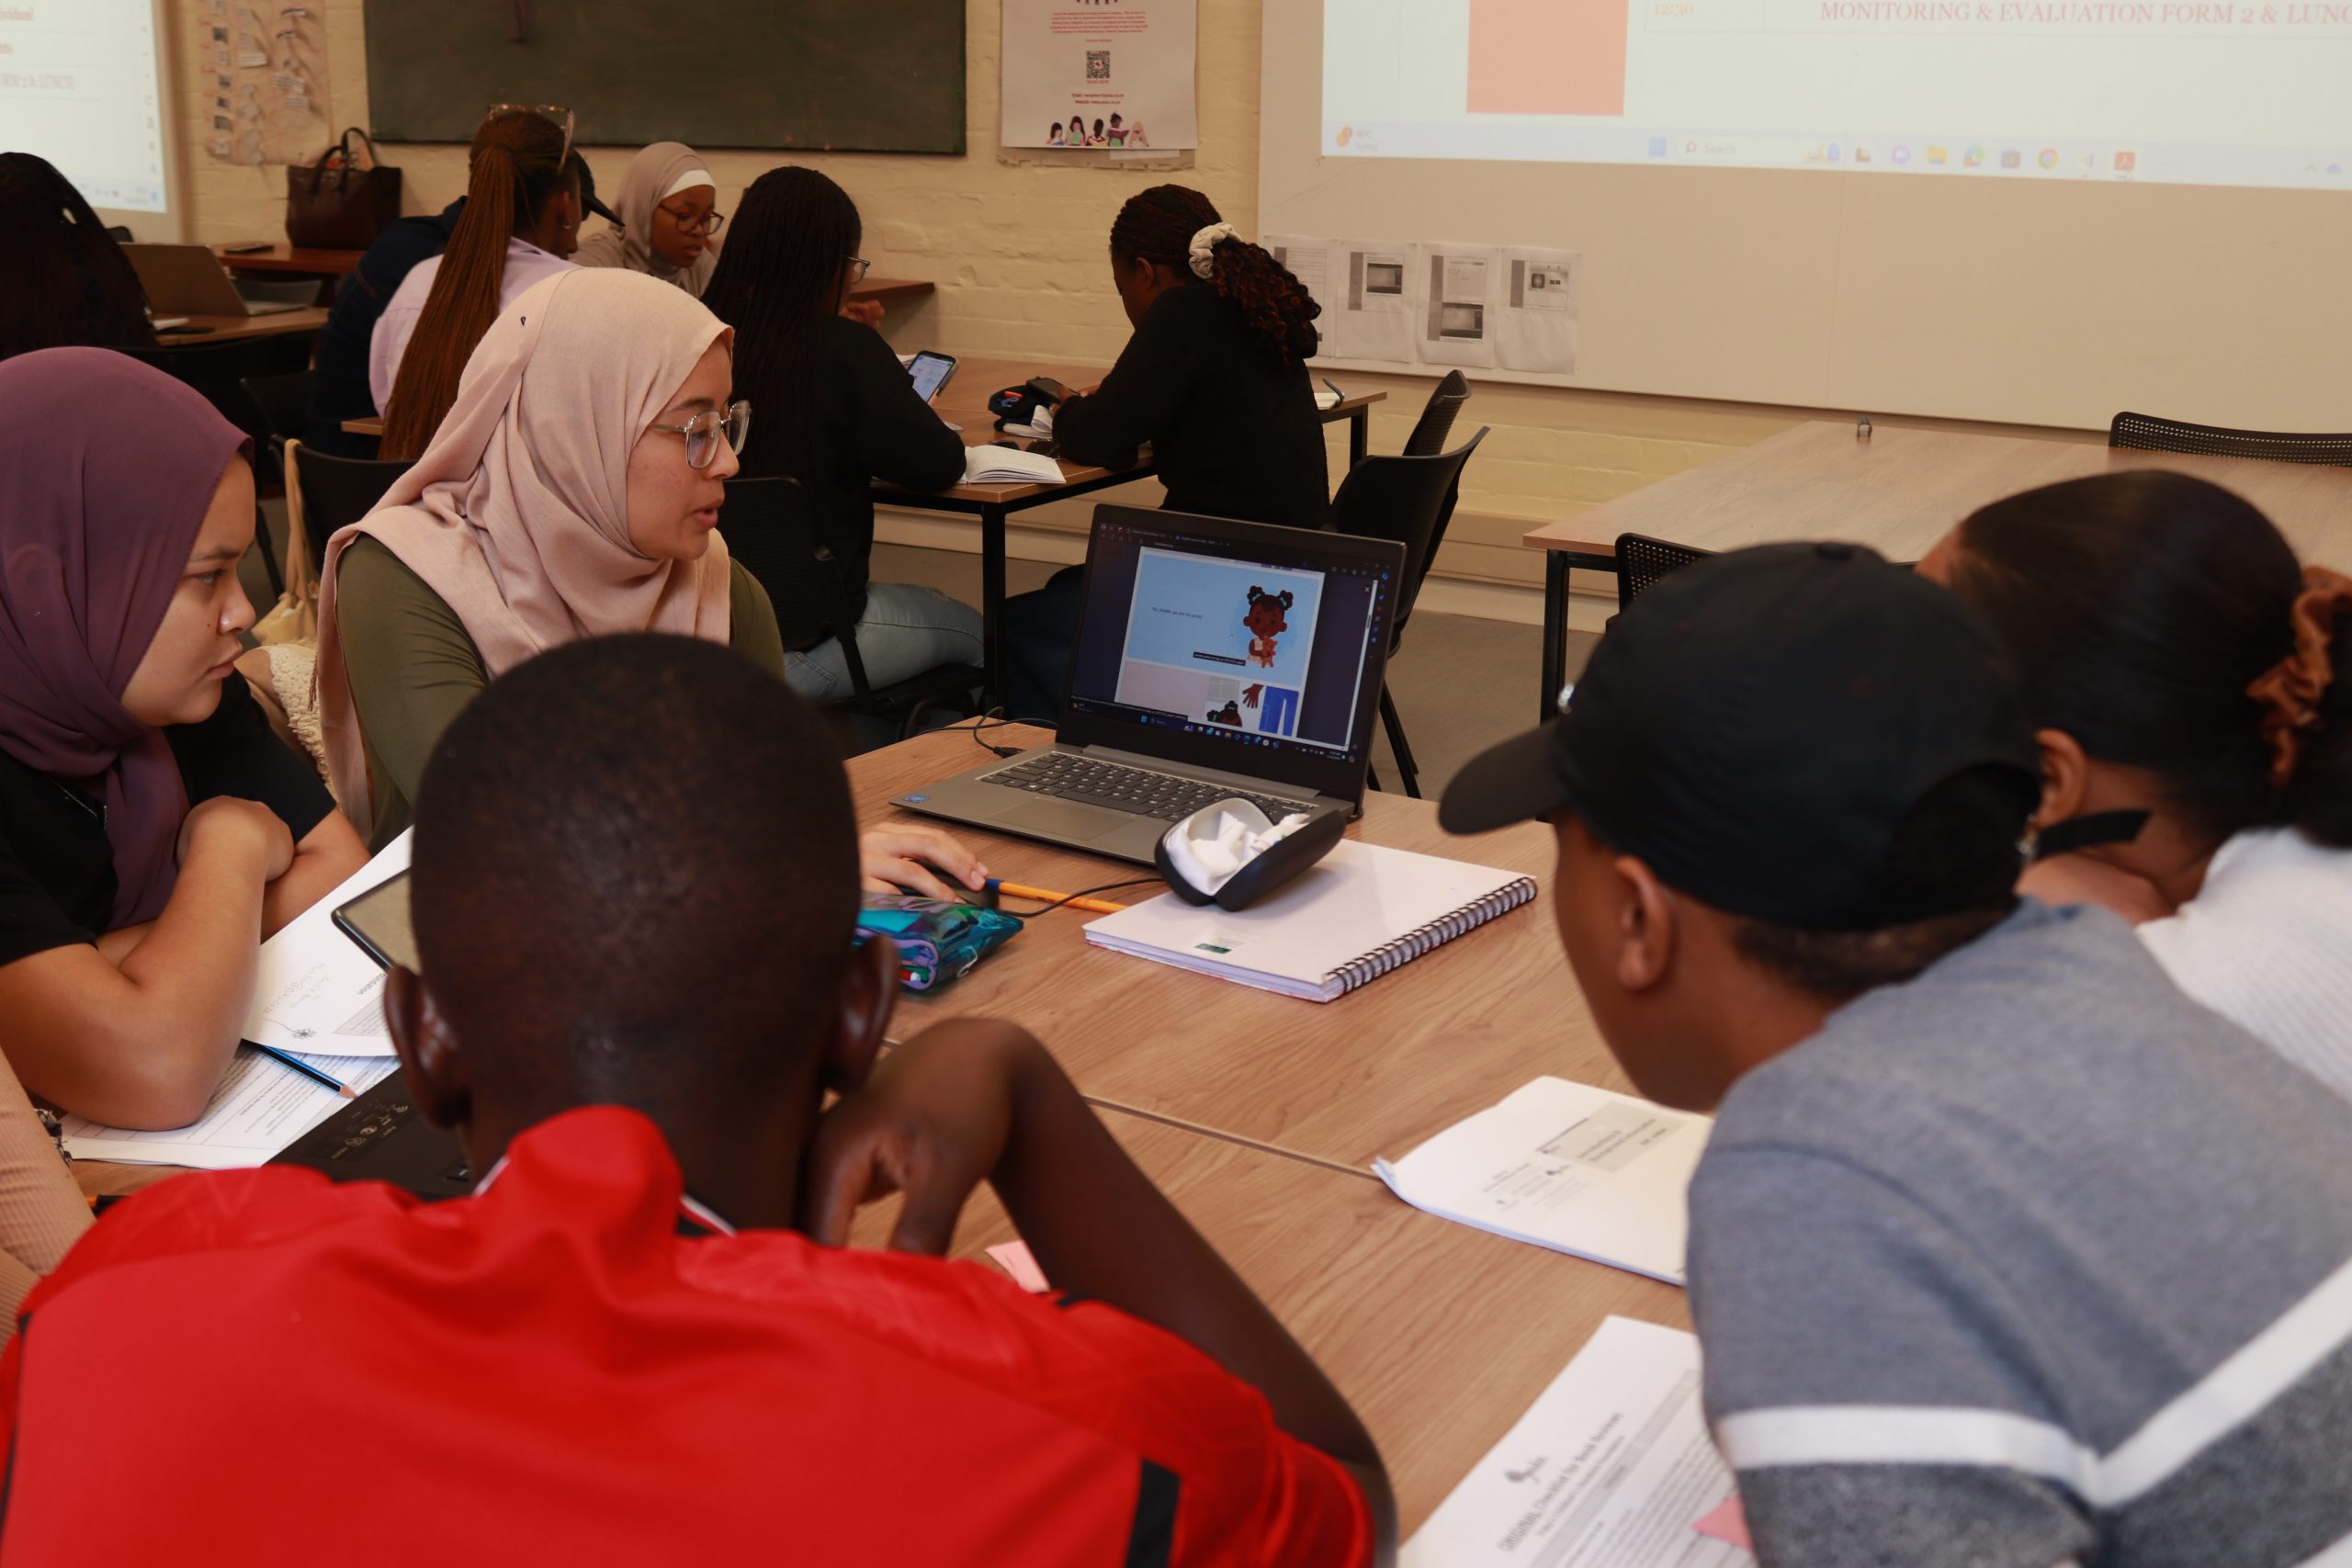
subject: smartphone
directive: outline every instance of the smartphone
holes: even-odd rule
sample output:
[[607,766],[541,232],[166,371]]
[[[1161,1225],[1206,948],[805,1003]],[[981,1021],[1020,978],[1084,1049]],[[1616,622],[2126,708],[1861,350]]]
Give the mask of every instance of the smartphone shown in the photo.
[[411,921],[409,872],[403,872],[334,909],[332,922],[380,965],[388,969],[396,964],[416,971],[420,968]]
[[916,354],[909,368],[915,390],[926,404],[931,403],[952,377],[957,367],[957,359],[933,351],[925,350]]

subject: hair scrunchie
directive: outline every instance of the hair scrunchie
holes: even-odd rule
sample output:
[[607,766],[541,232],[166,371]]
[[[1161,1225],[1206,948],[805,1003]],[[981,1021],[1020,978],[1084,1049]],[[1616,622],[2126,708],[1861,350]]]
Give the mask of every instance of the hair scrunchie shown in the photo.
[[2247,695],[2262,705],[2261,734],[2272,755],[2268,779],[2273,787],[2284,787],[2292,777],[2305,737],[2320,726],[2319,704],[2335,676],[2330,648],[2336,615],[2352,608],[2352,579],[2325,568],[2312,565],[2303,570],[2304,586],[2290,612],[2296,649],[2279,663],[2246,687]]
[[1195,276],[1205,280],[1214,276],[1214,251],[1218,243],[1237,237],[1235,228],[1229,223],[1221,221],[1198,230],[1192,238],[1189,248],[1189,266]]

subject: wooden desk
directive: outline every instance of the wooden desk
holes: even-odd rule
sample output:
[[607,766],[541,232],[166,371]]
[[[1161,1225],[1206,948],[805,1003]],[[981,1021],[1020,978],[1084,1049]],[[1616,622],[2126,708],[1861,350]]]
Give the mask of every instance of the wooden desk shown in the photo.
[[1549,718],[1560,685],[1570,570],[1615,570],[1614,541],[1621,533],[1641,533],[1714,551],[1793,538],[1838,538],[1868,544],[1893,560],[1917,560],[1957,522],[1987,502],[2037,486],[2103,473],[2156,467],[2192,474],[2233,490],[2264,511],[2302,554],[2323,556],[2352,536],[2352,469],[2254,460],[2110,449],[2103,445],[1905,428],[1882,428],[1865,442],[1844,422],[1809,422],[1726,457],[1524,535],[1523,545],[1546,551],[1545,626],[1540,713]]
[[[908,1034],[938,1019],[969,1014],[1015,1018],[1039,1034],[1089,1098],[1363,1173],[1376,1156],[1396,1156],[1544,1073],[1631,1090],[1600,1037],[1563,956],[1546,901],[1541,897],[1329,1004],[1306,1002],[1085,945],[1082,931],[1091,916],[1066,909],[1043,917],[935,999],[907,998],[896,1030]],[[1437,828],[1435,804],[1373,792],[1351,838],[1530,873],[1548,886],[1555,858],[1549,829],[1534,824],[1474,839],[1453,838]],[[910,819],[888,804],[891,796],[989,760],[964,728],[941,731],[854,759],[848,766],[862,823]],[[1148,868],[953,825],[997,876],[1066,892],[1151,874]],[[1046,744],[1049,733],[1014,726],[987,731],[1001,745]],[[1124,903],[1162,891],[1157,884],[1102,896]]]
[[[876,486],[876,499],[903,509],[942,512],[977,516],[981,524],[982,608],[986,628],[985,659],[991,704],[1003,703],[1002,616],[1008,520],[1011,513],[1153,476],[1157,470],[1148,453],[1135,467],[1115,470],[1065,462],[1060,484],[959,485],[939,492],[919,492],[884,484]],[[1099,383],[1105,367],[1039,364],[1035,361],[965,358],[933,406],[959,427],[967,447],[1000,438],[986,402],[994,391],[1042,375],[1076,389]],[[1351,466],[1368,451],[1368,410],[1387,394],[1376,390],[1350,397],[1320,413],[1323,423],[1349,422]]]
[[266,337],[316,333],[323,327],[329,312],[322,307],[308,307],[252,316],[191,315],[186,318],[188,326],[210,329],[203,332],[164,330],[158,333],[159,345],[164,348],[199,348],[212,344]]
[[[1360,1413],[1380,1447],[1397,1495],[1402,1533],[1408,1537],[1611,1313],[1687,1329],[1684,1292],[1652,1280],[1469,1229],[1409,1208],[1369,1175],[1344,1173],[1107,1110],[1103,1119],[1145,1170],[1279,1316]],[[983,1190],[966,1211],[952,1254],[995,1272],[981,1250],[1014,1235],[991,1194]],[[853,1245],[879,1246],[897,1205],[890,1200],[861,1214]]]
[[297,247],[280,241],[259,251],[242,251],[217,243],[211,248],[232,273],[284,274],[339,277],[354,271],[365,252],[352,249]]

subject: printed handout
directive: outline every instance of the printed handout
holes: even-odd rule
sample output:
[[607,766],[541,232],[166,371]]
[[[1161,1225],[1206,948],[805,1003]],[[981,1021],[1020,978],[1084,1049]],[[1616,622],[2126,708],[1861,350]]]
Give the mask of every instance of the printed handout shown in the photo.
[[1425,245],[1420,248],[1426,287],[1417,345],[1419,358],[1427,363],[1476,367],[1492,367],[1496,362],[1493,333],[1498,304],[1496,281],[1500,254],[1490,247]]
[[[62,1129],[65,1151],[76,1158],[124,1163],[175,1165],[211,1169],[244,1168],[262,1165],[349,1101],[332,1089],[250,1047],[240,1047],[198,1122],[179,1129],[143,1131],[108,1127],[74,1115],[63,1118]],[[362,1093],[397,1069],[397,1060],[390,1055],[336,1057],[307,1055],[302,1059]]]
[[1295,235],[1268,235],[1263,243],[1321,305],[1319,359],[1394,364],[1424,364],[1573,375],[1578,364],[1582,254],[1541,248],[1325,240]]
[[1341,359],[1402,361],[1413,360],[1414,247],[1401,243],[1317,240],[1299,237],[1268,236],[1265,245],[1297,277],[1323,310],[1316,324],[1322,335],[1321,356]]
[[1695,1527],[1733,1495],[1735,1481],[1712,1445],[1701,1407],[1699,1345],[1689,1333],[1612,1315],[1403,1547],[1399,1568],[1745,1568],[1754,1554]]
[[1583,267],[1580,253],[1508,247],[1500,253],[1504,277],[1503,298],[1496,317],[1494,342],[1497,366],[1507,369],[1572,375],[1577,367],[1579,326],[1578,300]]
[[254,1043],[308,1055],[389,1056],[393,1053],[382,1010],[383,971],[366,952],[333,923],[334,910],[408,868],[411,838],[404,832],[344,883],[262,944],[253,1001],[240,1036]]

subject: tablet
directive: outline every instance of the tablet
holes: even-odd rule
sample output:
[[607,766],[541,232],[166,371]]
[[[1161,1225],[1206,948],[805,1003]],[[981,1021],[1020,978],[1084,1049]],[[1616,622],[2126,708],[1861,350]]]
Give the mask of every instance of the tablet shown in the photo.
[[422,969],[416,953],[410,914],[409,873],[405,870],[335,909],[333,923],[386,969],[397,964],[418,973]]

